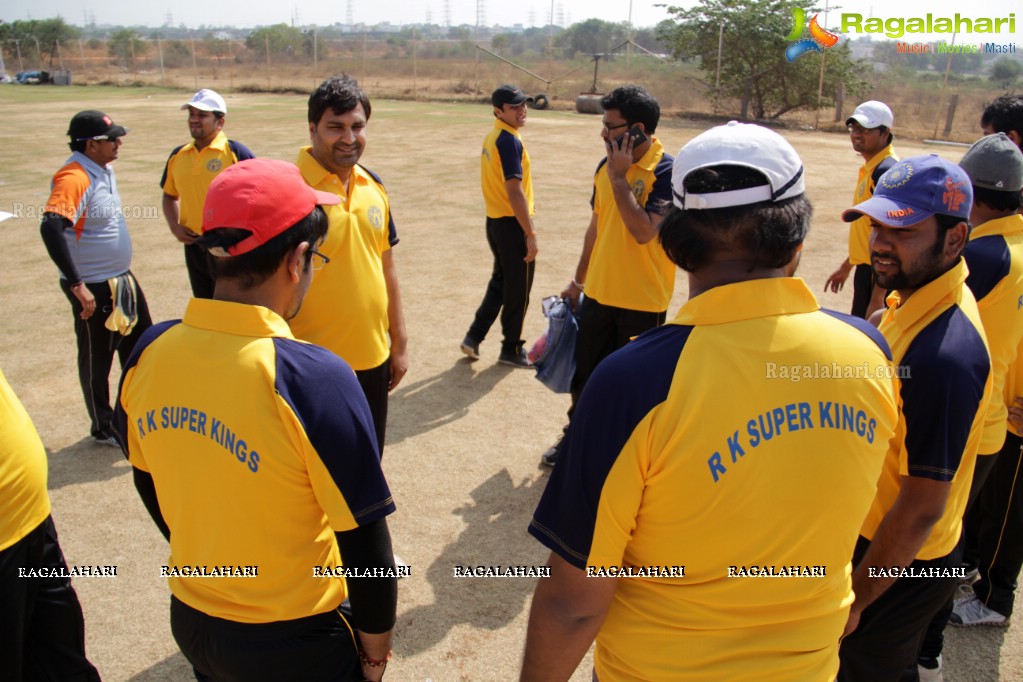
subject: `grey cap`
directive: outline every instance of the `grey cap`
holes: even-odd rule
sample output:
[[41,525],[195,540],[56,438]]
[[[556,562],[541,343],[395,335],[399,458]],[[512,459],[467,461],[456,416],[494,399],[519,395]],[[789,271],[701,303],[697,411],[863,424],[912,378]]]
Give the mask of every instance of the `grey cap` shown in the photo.
[[969,176],[973,186],[991,190],[1010,192],[1019,192],[1023,187],[1023,154],[1013,141],[1004,132],[983,137],[972,145],[958,164]]

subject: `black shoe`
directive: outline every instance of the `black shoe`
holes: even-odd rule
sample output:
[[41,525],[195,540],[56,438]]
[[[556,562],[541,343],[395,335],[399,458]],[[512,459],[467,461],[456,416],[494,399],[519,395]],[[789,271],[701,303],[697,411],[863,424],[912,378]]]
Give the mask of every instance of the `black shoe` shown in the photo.
[[501,352],[497,363],[517,368],[528,369],[535,367],[528,359],[524,350],[520,348],[515,353]]
[[479,348],[479,343],[473,340],[470,336],[466,335],[460,345],[461,350],[466,356],[472,360],[476,360],[480,359]]
[[557,462],[565,435],[561,435],[558,439],[553,446],[552,446],[541,455],[541,464],[545,466],[553,467]]
[[120,444],[114,435],[103,434],[98,436],[94,436],[94,443],[110,447],[120,448]]

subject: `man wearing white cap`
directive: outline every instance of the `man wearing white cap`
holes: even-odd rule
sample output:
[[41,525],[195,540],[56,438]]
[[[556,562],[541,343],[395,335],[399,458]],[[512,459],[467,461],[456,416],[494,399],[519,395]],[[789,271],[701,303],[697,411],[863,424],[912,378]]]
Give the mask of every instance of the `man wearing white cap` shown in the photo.
[[[870,198],[880,177],[899,160],[893,149],[893,114],[888,106],[878,101],[868,101],[859,105],[846,121],[853,149],[863,157],[864,163],[859,170],[858,180],[853,199],[854,205]],[[865,318],[883,306],[885,291],[875,285],[871,268],[868,242],[870,231],[869,219],[862,218],[850,224],[849,241],[849,256],[828,279],[825,285],[825,291],[840,292],[854,267],[852,315]]]
[[[881,335],[862,319],[823,311],[805,282],[793,276],[812,215],[799,156],[781,136],[760,126],[732,122],[696,136],[675,158],[672,176],[673,204],[661,224],[659,239],[670,260],[687,272],[690,297],[671,323],[644,333],[602,361],[584,389],[565,440],[565,446],[528,531],[550,549],[551,577],[538,582],[530,613],[522,680],[567,680],[596,636],[595,678],[603,682],[622,680],[833,680],[838,670],[838,642],[852,598],[847,568],[861,520],[869,507],[897,414],[890,353]],[[867,365],[872,371],[847,380],[830,374]]]
[[206,251],[194,245],[202,227],[202,208],[210,182],[227,166],[255,157],[246,146],[236,141],[228,139],[222,131],[225,124],[227,108],[223,98],[213,90],[201,89],[179,108],[188,111],[188,128],[193,141],[173,150],[165,166],[160,185],[164,192],[162,204],[165,218],[174,237],[184,245],[186,266],[193,295],[198,298],[211,298],[214,291]]

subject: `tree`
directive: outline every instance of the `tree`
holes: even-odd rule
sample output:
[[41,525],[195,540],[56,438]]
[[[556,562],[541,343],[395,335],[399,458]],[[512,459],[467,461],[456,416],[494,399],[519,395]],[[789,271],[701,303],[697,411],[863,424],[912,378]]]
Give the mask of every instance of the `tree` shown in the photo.
[[[697,59],[712,88],[716,78],[719,30],[723,27],[722,39],[720,95],[741,98],[744,118],[751,106],[754,118],[776,118],[797,108],[816,108],[821,55],[810,53],[789,64],[785,55],[796,9],[805,9],[805,5],[797,0],[751,0],[741,3],[731,0],[698,0],[694,8],[669,7],[668,11],[675,16],[675,25],[664,31],[664,38],[677,59]],[[824,50],[826,57],[824,96],[820,104],[826,106],[834,102],[828,93],[835,93],[839,83],[843,83],[848,94],[859,96],[867,85],[857,76],[862,66],[852,59],[846,43]]]
[[1023,66],[1016,60],[1006,57],[1002,57],[992,63],[990,79],[1000,87],[1006,90],[1013,86],[1017,79],[1023,71]]
[[134,72],[136,58],[143,56],[148,50],[148,45],[137,31],[132,29],[123,28],[113,32],[108,41],[108,53],[117,59],[120,64],[128,66]]
[[[282,23],[271,26],[257,28],[246,38],[246,47],[258,53],[266,55],[267,51],[272,55],[280,57],[292,57],[302,55],[306,48],[307,38],[300,29]],[[311,54],[311,39],[308,40],[309,54]]]
[[614,23],[595,18],[591,18],[571,26],[557,37],[555,44],[563,49],[565,56],[570,59],[580,53],[585,54],[603,54],[627,40],[628,36],[628,29],[626,23]]
[[59,53],[60,47],[79,36],[81,32],[74,27],[66,24],[60,16],[51,19],[14,21],[9,24],[3,24],[0,35],[4,40],[17,41],[22,45],[38,46],[39,52],[38,56],[40,63],[44,56],[48,57],[49,67],[53,68],[55,58]]

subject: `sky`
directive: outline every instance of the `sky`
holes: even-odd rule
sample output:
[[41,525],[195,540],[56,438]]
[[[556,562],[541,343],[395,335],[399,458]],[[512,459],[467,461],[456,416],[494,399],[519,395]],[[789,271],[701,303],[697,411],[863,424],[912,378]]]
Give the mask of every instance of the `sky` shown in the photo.
[[[230,25],[241,27],[287,23],[303,26],[347,23],[349,6],[353,23],[431,23],[439,25],[476,25],[477,1],[481,10],[483,24],[542,26],[547,24],[553,8],[555,23],[566,26],[593,17],[616,22],[630,20],[637,27],[653,26],[670,16],[662,4],[690,7],[696,4],[694,0],[427,0],[338,0],[328,3],[317,0],[226,0],[211,3],[207,0],[190,0],[131,2],[123,0],[4,0],[0,9],[0,20],[39,19],[61,16],[69,23],[80,26],[94,19],[97,24],[160,26],[170,17],[172,24],[196,28],[202,25]],[[1011,12],[1017,14],[1015,35],[1004,32],[996,39],[1002,42],[1018,41],[1023,49],[1023,7],[1012,0],[902,0],[898,2],[875,0],[839,0],[842,9],[829,12],[828,28],[838,28],[841,13],[858,13],[866,17],[923,17],[929,12],[936,16],[952,16],[957,12],[966,17],[1006,17]],[[935,37],[914,37],[913,40],[927,40]]]

